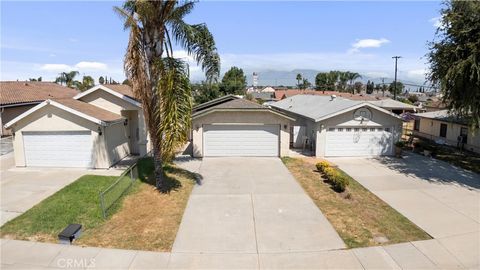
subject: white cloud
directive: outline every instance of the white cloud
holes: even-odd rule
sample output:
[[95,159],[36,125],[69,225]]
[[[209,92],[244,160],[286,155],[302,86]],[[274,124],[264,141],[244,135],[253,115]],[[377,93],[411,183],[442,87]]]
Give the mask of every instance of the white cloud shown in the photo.
[[435,17],[430,19],[429,21],[432,23],[435,28],[441,28],[443,27],[442,20],[441,22],[442,17],[438,16],[440,17]]
[[426,68],[422,68],[418,69],[413,69],[407,70],[406,74],[405,75],[408,79],[416,81],[425,81],[426,76],[428,72],[428,69]]
[[52,72],[57,72],[68,71],[72,70],[72,67],[68,66],[70,65],[62,64],[45,64],[40,67],[41,70]]
[[357,40],[353,45],[352,43],[352,47],[349,51],[350,53],[357,52],[362,48],[376,48],[380,47],[385,44],[390,42],[389,40],[385,38],[380,38],[382,39],[361,39]]
[[77,63],[74,67],[81,70],[88,70],[86,71],[93,70],[107,70],[107,66],[105,63],[97,62],[91,62],[84,61]]

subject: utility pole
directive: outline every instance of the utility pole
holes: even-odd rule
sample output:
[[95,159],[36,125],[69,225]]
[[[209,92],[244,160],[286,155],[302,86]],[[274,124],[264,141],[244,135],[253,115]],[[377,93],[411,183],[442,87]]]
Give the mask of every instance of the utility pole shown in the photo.
[[396,100],[397,84],[397,63],[399,58],[401,58],[401,56],[394,56],[391,58],[395,59],[395,70],[394,87],[394,100]]

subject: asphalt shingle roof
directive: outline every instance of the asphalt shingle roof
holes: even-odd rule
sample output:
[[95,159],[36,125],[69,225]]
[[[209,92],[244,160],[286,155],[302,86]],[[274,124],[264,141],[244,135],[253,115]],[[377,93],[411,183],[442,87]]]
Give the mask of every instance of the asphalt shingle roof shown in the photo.
[[265,109],[265,107],[255,102],[250,101],[243,99],[235,99],[217,105],[210,108],[221,109]]
[[342,110],[355,106],[364,102],[360,101],[356,101],[339,97],[333,99],[329,96],[309,95],[294,95],[296,96],[289,97],[277,102],[270,104],[273,107],[292,112],[316,120]]
[[52,99],[52,100],[72,109],[105,122],[114,122],[123,119],[122,116],[106,110],[90,104],[85,102],[79,101],[71,98],[69,99]]
[[128,96],[132,98],[135,98],[131,87],[129,85],[117,84],[104,84],[103,86],[108,88],[119,93],[123,95]]
[[11,105],[16,104],[37,102],[39,103],[45,101],[43,100],[58,98],[71,98],[79,93],[75,90],[52,82],[31,82],[9,81],[0,82],[0,105]]

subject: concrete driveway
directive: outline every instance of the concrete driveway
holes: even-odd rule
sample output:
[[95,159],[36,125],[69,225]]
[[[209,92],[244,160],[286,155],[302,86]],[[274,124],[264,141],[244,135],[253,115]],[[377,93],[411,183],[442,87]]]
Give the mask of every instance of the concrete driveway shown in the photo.
[[225,253],[248,254],[292,252],[310,252],[345,248],[345,245],[331,225],[278,158],[206,158],[201,162],[182,165],[197,171],[203,177],[201,185],[196,185],[190,198],[172,249],[173,254],[184,253]]
[[13,152],[0,157],[0,181],[1,197],[0,201],[1,219],[0,226],[26,211],[41,201],[77,179],[81,176],[87,174],[114,175],[118,175],[122,172],[118,170],[94,170],[63,168],[59,169],[51,168],[16,168],[14,164]]
[[408,154],[403,159],[391,158],[331,158],[330,160],[375,194],[432,236],[451,253],[458,257],[465,266],[479,266],[480,252],[480,175],[461,169],[444,162],[414,154]]

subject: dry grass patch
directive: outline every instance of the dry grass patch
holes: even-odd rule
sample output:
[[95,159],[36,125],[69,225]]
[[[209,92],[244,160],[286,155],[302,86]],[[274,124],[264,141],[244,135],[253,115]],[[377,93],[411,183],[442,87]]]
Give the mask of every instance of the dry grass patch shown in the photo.
[[282,160],[290,171],[337,231],[348,247],[353,248],[397,243],[420,240],[431,239],[430,236],[406,218],[377,197],[354,180],[350,178],[350,184],[345,192],[341,193],[335,192],[328,183],[326,183],[319,172],[315,168],[314,162],[291,158],[283,158]]
[[159,251],[170,251],[180,224],[188,199],[194,184],[195,179],[193,174],[177,167],[171,166],[166,167],[167,182],[170,187],[170,193],[160,193],[149,182],[154,181],[147,178],[145,182],[140,182],[131,195],[127,196],[124,200],[120,210],[102,225],[86,233],[76,244],[91,246],[114,248]]

